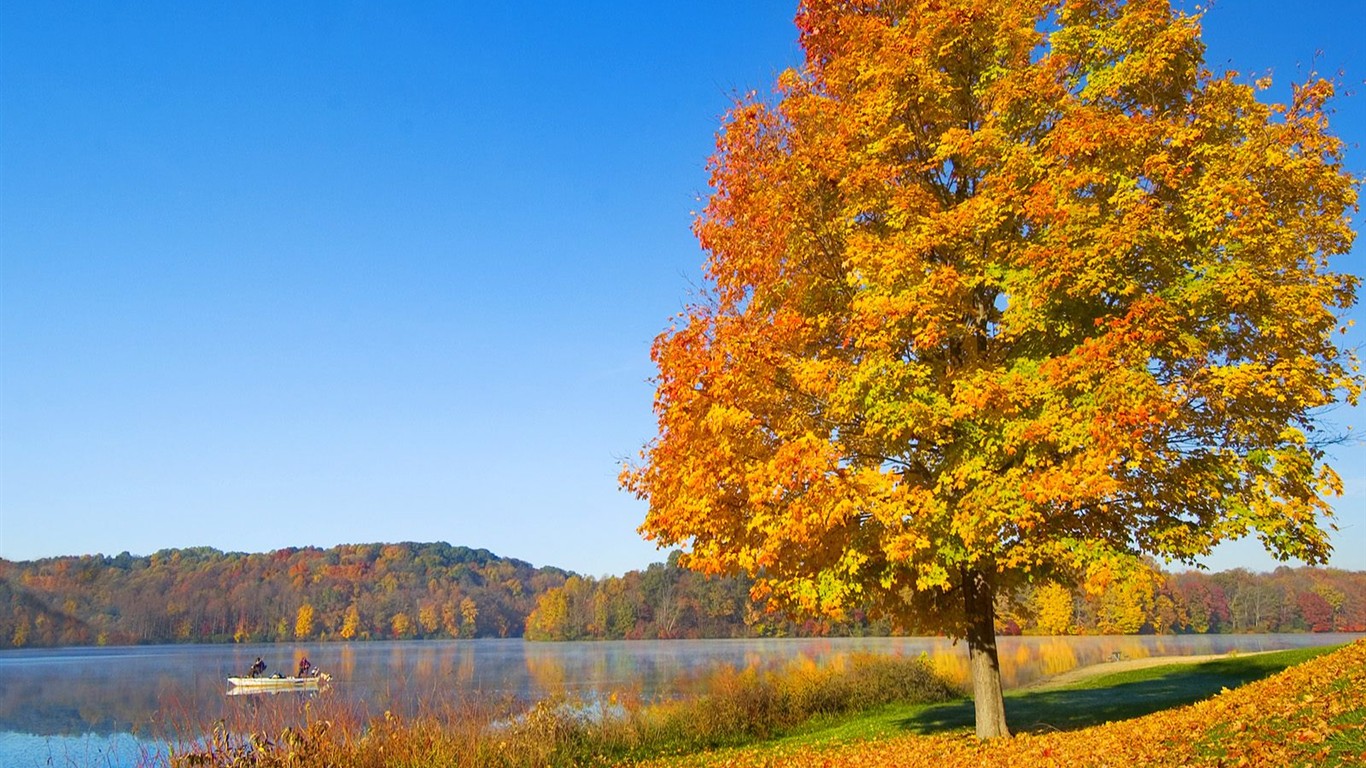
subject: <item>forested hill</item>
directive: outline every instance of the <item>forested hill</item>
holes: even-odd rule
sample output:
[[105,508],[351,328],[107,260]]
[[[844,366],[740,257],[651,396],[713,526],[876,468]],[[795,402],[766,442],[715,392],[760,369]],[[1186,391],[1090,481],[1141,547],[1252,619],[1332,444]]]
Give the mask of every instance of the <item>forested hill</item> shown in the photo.
[[[751,580],[739,577],[708,578],[680,567],[676,555],[644,570],[598,579],[444,543],[398,543],[279,550],[262,554],[226,553],[210,548],[165,550],[144,558],[130,555],[65,557],[26,562],[0,561],[0,647],[187,642],[250,642],[525,636],[545,640],[729,637],[844,634],[877,635],[908,631],[853,611],[843,620],[791,620],[766,612],[750,600]],[[1044,634],[1342,631],[1366,631],[1366,573],[1316,568],[1280,568],[1273,572],[1165,573],[1154,564],[1070,590],[1049,582],[1025,586],[998,600],[998,631]]]
[[486,551],[441,543],[351,544],[329,548],[290,548],[262,554],[228,553],[209,548],[163,550],[145,558],[131,555],[62,557],[23,562],[0,560],[0,647],[185,642],[269,642],[273,641],[521,636],[527,616],[541,593],[564,584],[569,572],[501,557]]

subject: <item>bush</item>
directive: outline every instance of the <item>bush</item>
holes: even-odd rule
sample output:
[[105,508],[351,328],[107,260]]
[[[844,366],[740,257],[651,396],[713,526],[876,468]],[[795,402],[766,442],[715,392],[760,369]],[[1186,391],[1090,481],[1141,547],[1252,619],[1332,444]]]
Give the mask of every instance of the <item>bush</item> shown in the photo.
[[769,738],[815,718],[840,716],[897,703],[931,703],[956,697],[960,693],[933,672],[927,659],[861,654],[842,658],[824,667],[802,658],[775,670],[727,668],[715,673],[703,688],[709,692],[693,699],[652,705],[627,715],[636,719],[636,728],[644,733],[643,742],[653,749],[672,748],[681,752]]

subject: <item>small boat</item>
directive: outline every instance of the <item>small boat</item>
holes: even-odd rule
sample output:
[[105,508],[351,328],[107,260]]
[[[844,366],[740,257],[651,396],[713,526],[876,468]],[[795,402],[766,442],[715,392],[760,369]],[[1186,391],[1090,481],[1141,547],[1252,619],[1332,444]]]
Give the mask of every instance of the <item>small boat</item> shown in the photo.
[[285,677],[281,676],[259,677],[229,677],[228,681],[234,689],[242,692],[308,689],[318,688],[329,680],[330,676],[324,673],[302,677]]

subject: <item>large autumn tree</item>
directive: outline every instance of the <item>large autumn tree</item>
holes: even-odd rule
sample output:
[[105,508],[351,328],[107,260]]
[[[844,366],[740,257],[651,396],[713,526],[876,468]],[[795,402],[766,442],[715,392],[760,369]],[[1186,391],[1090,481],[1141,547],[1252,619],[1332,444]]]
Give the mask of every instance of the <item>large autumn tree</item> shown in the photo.
[[1157,0],[807,0],[797,15],[806,64],[779,77],[774,98],[741,100],[725,120],[712,166],[712,196],[694,227],[707,254],[707,289],[656,342],[658,436],[623,474],[623,484],[650,503],[642,532],[663,545],[684,545],[691,568],[758,576],[756,595],[798,612],[836,615],[857,604],[914,628],[944,630],[968,641],[979,737],[1006,735],[993,623],[995,597],[1023,581],[1066,577],[1144,553],[1188,563],[1221,541],[1254,533],[1279,557],[1320,563],[1330,550],[1331,511],[1324,499],[1341,491],[1324,458],[1320,413],[1340,398],[1355,402],[1362,384],[1351,355],[1334,344],[1341,313],[1355,302],[1356,278],[1333,271],[1328,259],[1349,252],[1356,189],[1324,118],[1332,84],[1316,79],[1297,86],[1286,106],[1259,102],[1266,85],[1205,69],[1199,21]]

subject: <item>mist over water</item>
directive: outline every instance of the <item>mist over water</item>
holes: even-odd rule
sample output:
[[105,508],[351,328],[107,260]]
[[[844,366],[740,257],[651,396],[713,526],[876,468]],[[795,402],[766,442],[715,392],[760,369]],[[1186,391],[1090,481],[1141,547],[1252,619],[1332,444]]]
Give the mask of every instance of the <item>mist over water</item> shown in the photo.
[[[944,638],[832,638],[818,639],[702,640],[530,643],[519,639],[258,645],[29,649],[0,652],[0,765],[133,766],[150,755],[164,754],[166,743],[202,737],[195,730],[219,720],[236,724],[277,723],[301,716],[306,706],[346,707],[366,717],[436,711],[469,703],[519,703],[557,695],[592,701],[622,694],[649,700],[705,693],[708,677],[719,668],[775,667],[800,659],[816,664],[837,664],[854,652],[927,657],[938,672],[961,685],[967,681],[967,648]],[[1005,637],[999,639],[1003,684],[1011,689],[1076,668],[1119,658],[1249,652],[1341,643],[1358,637],[1345,634]],[[270,672],[291,673],[303,655],[334,678],[325,690],[229,697],[227,677],[244,673],[258,655],[268,663]]]

